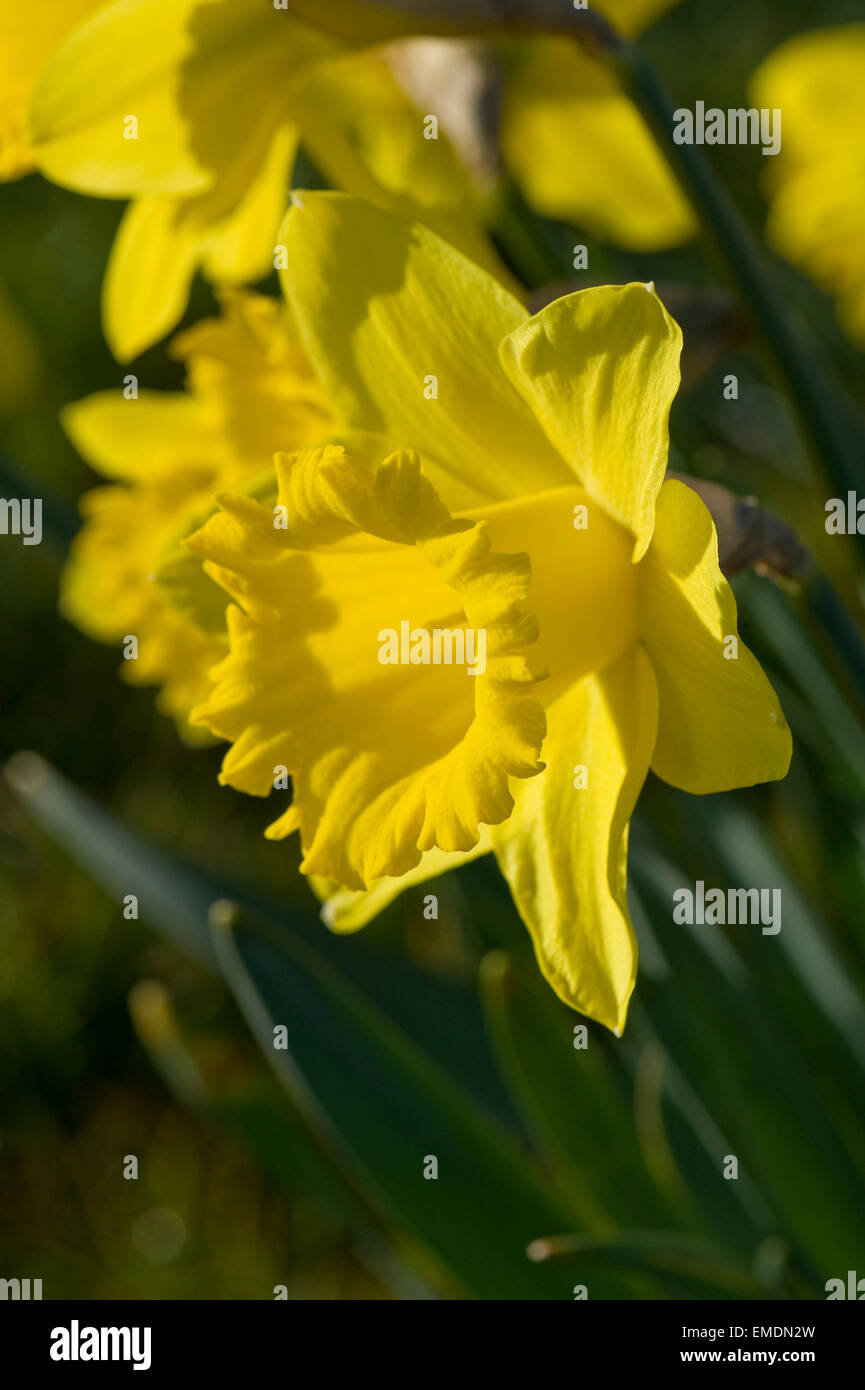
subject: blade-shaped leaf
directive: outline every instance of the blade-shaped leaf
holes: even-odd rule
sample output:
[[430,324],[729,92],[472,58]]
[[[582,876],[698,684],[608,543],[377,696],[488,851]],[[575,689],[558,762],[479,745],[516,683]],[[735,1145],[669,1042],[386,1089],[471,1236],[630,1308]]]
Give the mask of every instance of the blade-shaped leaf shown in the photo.
[[[569,1287],[555,1271],[529,1263],[525,1247],[563,1206],[545,1191],[542,1180],[506,1130],[482,1113],[457,1086],[331,964],[301,942],[277,938],[267,923],[232,909],[221,913],[213,934],[222,968],[259,1042],[310,1124],[372,1197],[382,1216],[424,1252],[424,1263],[446,1287],[481,1298],[569,1298]],[[602,1273],[595,1296],[621,1296],[628,1283]],[[424,1178],[424,1167],[436,1159],[438,1177]],[[280,1025],[286,1030],[287,1047],[274,1047]]]
[[[126,893],[138,896],[140,914],[184,950],[214,965],[207,915],[213,902],[227,897],[269,917],[279,932],[306,942],[341,971],[378,1004],[491,1112],[509,1121],[516,1119],[490,1056],[479,1002],[468,990],[433,977],[406,960],[357,937],[332,934],[317,918],[304,916],[271,901],[261,893],[148,844],[91,801],[37,755],[22,752],[8,762],[6,776],[35,819],[119,902]],[[450,1020],[447,1028],[440,1027],[443,1016]]]
[[[848,1260],[852,1243],[865,1237],[858,1172],[834,1128],[833,1119],[819,1094],[809,1088],[808,1064],[794,1034],[786,1032],[775,1015],[769,1022],[753,980],[720,929],[708,926],[694,928],[672,923],[673,892],[687,882],[687,877],[650,851],[631,845],[631,882],[645,909],[671,970],[641,997],[660,1039],[733,1146],[730,1152],[757,1185],[787,1231],[796,1235],[801,1256],[829,1274]],[[718,1182],[727,1155],[717,1154]]]
[[536,1140],[554,1161],[555,1167],[589,1229],[600,1233],[638,1222],[674,1223],[677,1203],[654,1183],[645,1165],[634,1126],[633,1108],[599,1030],[591,1029],[530,977],[517,971],[504,951],[497,951],[484,958],[481,980],[484,1002],[502,1072]]

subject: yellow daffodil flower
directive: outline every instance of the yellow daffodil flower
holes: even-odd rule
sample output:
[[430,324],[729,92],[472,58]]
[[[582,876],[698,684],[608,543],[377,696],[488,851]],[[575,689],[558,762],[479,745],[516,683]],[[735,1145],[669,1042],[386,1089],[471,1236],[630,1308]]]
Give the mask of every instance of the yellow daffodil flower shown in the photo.
[[75,542],[62,580],[61,611],[88,635],[119,647],[129,635],[137,638],[137,655],[123,662],[123,677],[138,685],[162,685],[159,707],[177,720],[184,734],[201,739],[201,728],[190,729],[186,716],[210,689],[208,671],[226,651],[225,596],[178,545],[214,509],[213,494],[226,487],[243,490],[263,474],[269,487],[273,450],[289,441],[300,447],[328,436],[331,424],[327,407],[287,316],[273,300],[225,291],[223,318],[199,324],[176,340],[172,351],[187,362],[190,390],[183,394],[146,391],[129,400],[119,391],[101,392],[65,409],[63,423],[80,453],[113,483],[87,492],[82,504],[85,523]]
[[481,262],[505,274],[479,224],[470,183],[445,139],[423,139],[423,121],[380,56],[345,52],[333,39],[262,0],[116,0],[71,34],[44,66],[30,106],[31,141],[40,170],[54,181],[85,193],[133,200],[122,221],[109,262],[103,297],[103,320],[108,341],[119,360],[129,359],[175,327],[185,308],[193,275],[199,269],[216,284],[238,285],[262,278],[279,262],[275,236],[285,210],[290,171],[300,139],[329,180],[371,200],[418,215]]
[[31,171],[35,166],[28,133],[27,111],[34,83],[45,62],[69,32],[102,4],[105,0],[40,0],[39,5],[18,5],[8,0],[0,9],[0,180],[15,179]]
[[281,233],[290,253],[284,281],[308,353],[340,422],[379,440],[377,461],[332,446],[277,457],[277,505],[231,495],[187,545],[235,602],[228,612],[231,651],[214,673],[215,689],[192,718],[231,742],[220,780],[247,793],[266,796],[280,767],[293,775],[294,802],[267,832],[275,839],[300,830],[304,870],[328,897],[325,919],[339,930],[360,926],[402,889],[493,849],[550,983],[568,1004],[620,1031],[634,981],[637,954],[625,896],[628,820],[649,768],[676,787],[702,794],[785,776],[792,744],[777,698],[752,654],[738,641],[733,594],[719,570],[713,520],[691,488],[665,477],[669,412],[679,379],[680,332],[649,285],[589,289],[555,301],[534,317],[480,269],[429,231],[341,194],[301,194]]
[[[543,215],[566,220],[627,250],[652,252],[676,246],[695,235],[696,218],[643,119],[610,72],[565,38],[536,39],[517,50],[512,62],[503,113],[502,148],[504,158],[532,206]],[[624,37],[633,37],[667,10],[678,0],[593,0],[592,6]]]
[[757,106],[783,110],[782,148],[765,175],[771,201],[767,232],[769,241],[777,251],[837,297],[840,317],[849,336],[865,345],[865,265],[861,251],[865,240],[865,106],[862,95],[865,84],[865,23],[798,35],[775,50],[756,72],[751,85],[751,98]]

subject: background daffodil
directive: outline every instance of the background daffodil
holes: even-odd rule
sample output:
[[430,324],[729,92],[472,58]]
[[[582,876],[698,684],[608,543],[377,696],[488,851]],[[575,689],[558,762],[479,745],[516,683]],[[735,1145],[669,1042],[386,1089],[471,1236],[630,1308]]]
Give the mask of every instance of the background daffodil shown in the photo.
[[[553,989],[570,1005],[620,1031],[634,981],[636,954],[626,895],[627,823],[648,770],[690,792],[718,791],[785,776],[791,752],[789,731],[772,688],[736,632],[736,602],[718,567],[715,528],[702,502],[684,483],[665,480],[668,411],[678,385],[680,332],[649,285],[589,289],[556,301],[532,317],[485,273],[431,233],[343,195],[303,194],[282,232],[290,253],[285,280],[304,342],[338,417],[351,428],[378,432],[391,455],[374,468],[333,449],[280,458],[277,469],[286,527],[252,498],[230,498],[188,545],[236,601],[229,613],[231,648],[208,701],[192,716],[232,743],[221,780],[250,793],[267,796],[279,764],[294,776],[295,802],[268,832],[275,838],[300,828],[305,872],[351,889],[328,903],[327,918],[337,928],[358,926],[404,886],[493,848]],[[377,660],[377,633],[405,618],[414,625],[486,627],[495,657],[484,677],[473,681],[455,667],[383,667]]]
[[[696,234],[696,219],[643,119],[610,72],[570,40],[554,37],[535,39],[514,49],[502,119],[502,154],[531,205],[542,215],[568,220],[625,249],[651,252],[678,245]],[[602,0],[592,6],[625,37],[635,36],[678,0]]]
[[752,79],[752,100],[759,106],[783,111],[783,141],[780,156],[772,160],[766,176],[770,202],[767,236],[775,249],[837,297],[841,321],[852,338],[865,345],[865,272],[862,250],[865,239],[865,107],[862,96],[865,79],[865,23],[851,25],[801,34],[780,46],[765,60]]
[[61,585],[61,610],[81,629],[98,640],[119,645],[128,634],[138,637],[138,659],[123,661],[123,676],[134,684],[160,684],[159,708],[176,718],[184,733],[201,737],[201,729],[189,730],[187,714],[209,691],[208,669],[225,653],[225,596],[202,575],[200,565],[179,548],[181,540],[211,512],[214,493],[227,486],[245,488],[266,470],[275,448],[289,440],[301,446],[326,435],[331,425],[327,407],[285,313],[272,299],[226,291],[222,318],[202,322],[176,339],[171,350],[187,363],[189,390],[185,394],[144,391],[133,400],[116,391],[101,392],[66,408],[63,423],[83,457],[113,482],[88,492],[81,503],[85,524],[75,539]]
[[534,40],[512,48],[502,116],[502,156],[532,207],[542,215],[565,220],[625,249],[652,252],[678,245],[695,235],[696,219],[640,113],[610,72],[568,40],[552,37]]
[[69,31],[97,9],[105,0],[42,0],[38,6],[23,6],[7,3],[0,10],[0,180],[18,178],[36,167],[28,131],[28,108],[33,86],[45,62]]
[[47,177],[76,190],[105,197],[132,198],[113,246],[104,286],[103,317],[107,339],[120,360],[129,359],[172,329],[183,313],[196,269],[218,284],[236,285],[260,279],[275,266],[275,236],[285,209],[290,172],[301,139],[325,177],[354,192],[421,216],[480,260],[501,268],[472,211],[472,189],[445,138],[424,141],[422,120],[383,59],[364,53],[348,53],[333,38],[260,0],[117,0],[73,32],[45,65],[35,89],[29,118],[35,162]]

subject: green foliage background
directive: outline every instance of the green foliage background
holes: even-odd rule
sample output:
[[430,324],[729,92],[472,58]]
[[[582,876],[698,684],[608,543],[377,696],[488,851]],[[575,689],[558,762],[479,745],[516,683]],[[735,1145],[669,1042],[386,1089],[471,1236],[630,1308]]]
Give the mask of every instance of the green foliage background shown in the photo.
[[[34,748],[62,777],[21,761],[0,809],[0,1274],[43,1279],[45,1297],[268,1298],[284,1283],[290,1298],[567,1297],[582,1282],[592,1297],[823,1297],[823,1283],[865,1260],[865,918],[865,662],[860,579],[851,543],[824,533],[824,501],[836,491],[809,456],[770,364],[744,321],[713,356],[710,374],[681,395],[672,417],[673,465],[755,495],[791,521],[814,551],[822,574],[791,596],[750,575],[736,582],[744,636],[768,668],[793,726],[796,758],[784,784],[712,798],[686,798],[650,778],[633,828],[630,877],[643,960],[631,1020],[622,1042],[591,1025],[588,1051],[574,1051],[572,1016],[540,984],[524,932],[492,865],[483,861],[437,882],[439,922],[422,919],[422,890],[409,891],[357,939],[331,938],[296,870],[295,847],[264,842],[265,806],[215,784],[220,750],[186,750],[147,692],[119,684],[117,653],[89,642],[56,616],[57,578],[78,495],[95,481],[56,423],[62,404],[121,381],[98,327],[99,284],[121,206],[77,197],[33,177],[0,189],[0,492],[51,499],[51,534],[40,548],[0,542],[2,756]],[[687,0],[641,41],[680,104],[741,104],[748,77],[770,48],[799,29],[865,17],[863,4]],[[672,928],[670,890],[700,878],[713,885],[782,887],[783,932]],[[584,235],[593,277],[717,287],[724,279],[701,243],[661,256],[619,255]],[[842,339],[829,302],[787,267],[774,267],[783,296],[806,319],[818,351],[861,405],[865,358]],[[522,269],[532,288],[567,274],[574,230],[535,222],[512,194],[502,209],[501,246],[532,250]],[[738,147],[707,152],[757,237],[763,222],[760,150]],[[155,348],[133,366],[149,388],[179,388],[180,367]],[[739,408],[721,407],[719,379],[731,370],[740,376]],[[556,1260],[528,1260],[527,1244],[561,1236]],[[140,893],[142,922],[122,919],[122,893]],[[268,1047],[273,1021],[288,1025],[290,1054]],[[213,309],[199,282],[186,321]],[[439,1156],[439,1182],[422,1180],[424,1155]],[[722,1180],[725,1154],[739,1156],[739,1182]],[[139,1156],[140,1180],[122,1180],[126,1154]],[[283,1064],[271,1072],[256,1040]]]

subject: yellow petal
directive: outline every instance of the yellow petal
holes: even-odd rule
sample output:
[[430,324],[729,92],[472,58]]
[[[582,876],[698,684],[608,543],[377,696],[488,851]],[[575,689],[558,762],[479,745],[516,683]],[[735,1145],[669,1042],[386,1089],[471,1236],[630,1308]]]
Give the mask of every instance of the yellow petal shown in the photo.
[[126,399],[121,391],[103,391],[66,406],[61,413],[62,424],[78,452],[96,469],[106,477],[143,481],[173,471],[179,466],[204,463],[221,457],[224,451],[217,433],[212,413],[205,401],[179,393],[141,391],[137,398]]
[[775,49],[754,73],[750,85],[751,100],[770,109],[781,107],[783,115],[781,154],[766,161],[771,174],[784,167],[791,169],[836,154],[860,152],[865,138],[865,112],[862,101],[862,76],[865,65],[865,24],[859,23],[800,33]]
[[100,6],[103,0],[43,0],[37,5],[18,5],[9,1],[0,12],[0,180],[15,178],[29,171],[34,166],[27,125],[27,111],[33,85],[43,64],[72,28]]
[[158,707],[176,720],[185,736],[201,743],[203,730],[188,726],[189,710],[204,699],[212,688],[208,672],[225,653],[225,636],[205,633],[166,605],[149,576],[163,545],[169,542],[176,524],[176,494],[185,496],[190,484],[180,473],[169,483],[147,489],[112,486],[91,490],[82,501],[85,524],[73,542],[61,583],[60,609],[64,616],[94,639],[120,648],[126,637],[134,636],[138,643],[137,657],[122,661],[122,678],[134,685],[161,685]]
[[[860,346],[865,345],[865,270],[861,250],[865,240],[865,164],[861,156],[854,162],[835,151],[827,150],[823,158],[803,166],[787,177],[781,177],[772,195],[766,231],[767,239],[776,252],[804,271],[814,282],[837,299],[838,318],[848,336]],[[860,148],[865,151],[865,137]]]
[[240,285],[262,278],[274,269],[274,246],[278,229],[285,211],[290,171],[297,151],[298,135],[295,127],[284,125],[277,129],[259,168],[234,207],[225,217],[213,219],[204,248],[203,269],[208,278],[219,284]]
[[623,93],[613,75],[569,40],[552,38],[522,44],[514,61],[506,90],[501,137],[503,156],[529,203],[543,215],[568,221],[626,249],[649,252],[676,246],[696,233],[696,219],[656,142],[633,103]]
[[[544,724],[522,648],[536,637],[536,625],[524,605],[529,578],[528,558],[492,552],[485,523],[452,520],[410,454],[395,455],[372,474],[334,447],[278,460],[279,496],[286,524],[277,529],[273,513],[250,499],[223,497],[223,511],[186,544],[208,560],[207,569],[244,607],[228,609],[231,655],[219,669],[217,690],[195,717],[232,743],[220,779],[252,794],[267,795],[280,765],[294,777],[296,812],[273,832],[280,835],[300,824],[305,873],[331,878],[348,888],[366,889],[377,879],[412,870],[425,850],[466,851],[478,844],[479,826],[506,818],[513,804],[507,780],[535,775]],[[383,633],[400,631],[417,629],[484,632],[487,656],[472,678],[466,664],[382,663]]]
[[639,572],[639,602],[642,639],[657,677],[660,704],[658,738],[651,768],[668,783],[694,793],[717,792],[785,777],[791,757],[791,737],[779,701],[756,659],[738,637],[734,594],[719,569],[716,532],[710,514],[695,492],[683,483],[669,479],[659,495],[655,536]]
[[838,299],[839,317],[851,338],[865,344],[865,273],[861,249],[865,235],[865,111],[861,95],[865,73],[865,24],[860,23],[803,34],[779,46],[758,69],[751,82],[751,98],[760,107],[782,111],[783,135],[780,155],[766,161],[765,183],[771,199],[766,238],[775,249]]
[[540,968],[557,994],[569,1005],[621,1034],[636,974],[637,948],[628,912],[626,887],[628,823],[648,769],[657,727],[657,697],[651,665],[637,645],[612,666],[575,684],[548,709],[548,729],[543,748],[547,771],[515,790],[515,809],[508,821],[492,830],[493,846],[522,918],[531,933]]
[[225,212],[225,189],[220,181],[212,191],[199,197],[182,199],[169,196],[143,198],[131,203],[117,232],[108,265],[103,292],[103,322],[107,340],[118,360],[128,361],[170,331],[185,311],[193,276],[200,266],[210,276],[230,285],[260,278],[273,267],[275,238],[284,210],[289,163],[296,148],[296,134],[288,127],[281,127],[275,134],[260,168],[242,191],[238,203]]
[[218,176],[226,187],[226,204],[234,204],[251,179],[276,128],[285,120],[284,84],[306,63],[332,51],[330,42],[256,0],[115,0],[69,36],[42,70],[31,108],[32,141],[40,169],[52,180],[85,192],[109,196],[201,193],[213,186]]
[[384,433],[395,447],[411,447],[421,454],[427,474],[451,511],[564,484],[572,478],[500,367],[496,355],[499,340],[527,318],[525,310],[492,279],[431,232],[345,195],[302,193],[279,235],[287,249],[286,292],[337,417],[348,426]]
[[[531,667],[545,678],[538,687],[538,697],[547,707],[564,689],[592,671],[600,671],[620,658],[638,639],[638,568],[629,561],[633,545],[630,535],[607,515],[580,486],[574,485],[471,511],[472,519],[486,521],[496,550],[528,552],[532,570],[530,601],[539,623],[539,638],[530,651]],[[585,517],[586,527],[574,525]]]
[[655,502],[668,461],[668,413],[679,383],[680,331],[650,287],[633,284],[583,290],[555,301],[514,330],[501,345],[501,360],[511,380],[532,408],[548,436],[592,497],[635,536],[634,560],[641,558],[652,535]]
[[103,287],[102,310],[104,331],[110,348],[119,362],[129,361],[173,329],[185,310],[193,277],[202,255],[202,232],[196,222],[188,216],[189,204],[166,195],[137,199],[125,212],[113,244]]

